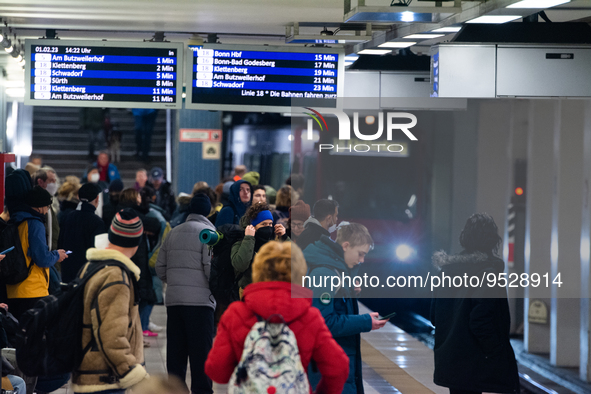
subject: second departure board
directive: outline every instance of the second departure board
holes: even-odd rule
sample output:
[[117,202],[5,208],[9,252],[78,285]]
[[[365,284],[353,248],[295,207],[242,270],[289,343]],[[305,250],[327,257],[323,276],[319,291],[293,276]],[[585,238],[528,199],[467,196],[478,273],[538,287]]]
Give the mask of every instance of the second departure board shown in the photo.
[[182,65],[183,47],[181,43],[83,41],[53,40],[26,40],[26,81],[25,105],[38,105],[90,107],[151,108],[182,108]]
[[300,106],[336,108],[338,97],[342,97],[344,70],[343,65],[344,51],[339,48],[313,47],[283,47],[206,44],[201,48],[194,48],[189,52],[190,60],[187,64],[191,74],[191,82],[186,101],[185,108],[279,112],[289,111],[291,106]]

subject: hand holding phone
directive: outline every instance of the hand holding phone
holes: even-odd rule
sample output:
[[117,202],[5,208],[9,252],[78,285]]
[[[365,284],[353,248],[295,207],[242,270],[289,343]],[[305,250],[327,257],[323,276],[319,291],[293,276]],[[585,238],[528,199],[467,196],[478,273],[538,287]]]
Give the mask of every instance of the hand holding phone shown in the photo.
[[395,313],[397,312],[393,312],[389,314],[378,318],[378,320],[385,320],[389,319],[397,314]]
[[0,251],[0,255],[4,255],[9,252],[15,249],[15,246],[13,246],[9,248],[1,252]]

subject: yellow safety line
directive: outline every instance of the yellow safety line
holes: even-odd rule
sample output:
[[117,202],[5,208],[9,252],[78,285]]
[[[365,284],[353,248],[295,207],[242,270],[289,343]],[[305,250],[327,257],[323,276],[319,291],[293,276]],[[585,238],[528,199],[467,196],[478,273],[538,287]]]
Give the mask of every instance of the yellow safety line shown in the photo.
[[434,392],[419,382],[411,376],[403,369],[375,348],[362,338],[361,343],[362,360],[367,364],[378,374],[389,383],[403,394],[433,394]]

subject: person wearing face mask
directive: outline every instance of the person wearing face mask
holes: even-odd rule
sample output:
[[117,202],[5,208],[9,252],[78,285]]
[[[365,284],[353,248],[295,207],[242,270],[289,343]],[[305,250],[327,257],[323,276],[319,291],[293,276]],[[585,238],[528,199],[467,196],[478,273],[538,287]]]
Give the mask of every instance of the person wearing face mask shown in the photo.
[[321,199],[314,204],[313,211],[313,216],[309,217],[304,223],[304,229],[299,236],[296,241],[299,247],[303,250],[308,246],[319,240],[323,235],[329,237],[336,229],[338,217],[338,209],[339,205],[335,200],[325,199]]
[[258,203],[250,207],[240,221],[240,226],[244,231],[245,235],[243,239],[233,244],[231,252],[231,260],[237,278],[240,278],[238,282],[242,294],[242,289],[252,282],[252,271],[251,267],[254,257],[260,248],[266,243],[272,240],[290,240],[285,235],[286,231],[284,226],[280,224],[273,226],[273,216],[267,203]]
[[[46,190],[52,197],[56,195],[58,189],[57,176],[54,170],[49,167],[45,167],[36,172],[33,179],[33,184],[37,185]],[[54,207],[52,203],[48,211],[45,223],[47,242],[51,250],[57,249],[57,243],[60,229],[57,216],[58,206]]]

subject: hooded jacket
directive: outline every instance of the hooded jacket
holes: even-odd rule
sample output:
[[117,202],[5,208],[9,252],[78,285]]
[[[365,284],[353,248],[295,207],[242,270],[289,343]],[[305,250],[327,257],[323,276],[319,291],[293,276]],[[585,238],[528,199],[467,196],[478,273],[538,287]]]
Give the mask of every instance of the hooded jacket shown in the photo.
[[81,209],[69,213],[63,219],[59,238],[58,239],[58,249],[70,250],[73,252],[61,263],[61,272],[63,282],[68,283],[74,280],[78,272],[86,262],[86,251],[94,246],[95,236],[106,232],[105,226],[103,220],[95,214],[95,207],[91,204],[87,202],[82,202]]
[[[357,394],[364,393],[362,375],[362,368],[360,344],[360,333],[372,331],[372,320],[369,314],[359,315],[358,302],[352,286],[346,283],[342,287],[333,290],[330,286],[324,287],[313,287],[313,300],[312,305],[319,309],[328,327],[336,341],[343,349],[349,358],[349,375],[343,391],[344,394]],[[351,277],[355,276],[355,269],[349,269],[344,260],[344,252],[341,246],[326,236],[322,236],[320,240],[307,247],[303,253],[308,265],[308,273],[311,283],[320,283],[324,277],[341,276],[343,273]],[[319,379],[318,374],[310,369],[308,372],[311,383],[315,384]],[[332,283],[329,278],[326,283]]]
[[161,207],[164,211],[164,216],[166,220],[170,220],[177,207],[176,200],[172,187],[171,183],[164,179],[163,178],[161,185],[156,191],[156,199],[155,204]]
[[12,214],[10,222],[20,223],[18,227],[19,237],[28,267],[32,267],[28,276],[23,282],[13,285],[6,285],[8,299],[23,298],[35,298],[49,296],[49,268],[56,264],[59,258],[59,252],[48,250],[45,228],[43,221],[43,216],[29,208],[28,211],[17,211]]
[[207,306],[215,309],[216,303],[209,288],[210,267],[211,256],[208,246],[199,241],[199,233],[205,229],[216,230],[206,217],[198,214],[190,214],[186,222],[172,229],[166,238],[160,250],[156,264],[156,272],[159,278],[168,285],[166,291],[166,306]]
[[[85,354],[81,364],[72,372],[72,388],[74,392],[83,393],[121,389],[126,389],[138,383],[148,376],[144,367],[143,338],[138,308],[138,301],[135,296],[134,282],[126,271],[117,266],[109,266],[102,269],[89,279],[84,290],[84,301],[82,347],[86,347],[91,341],[95,341],[89,351]],[[86,251],[89,263],[113,260],[123,263],[138,281],[141,270],[128,258],[118,251],[106,249],[102,250],[93,248]]]
[[238,180],[231,185],[227,205],[224,206],[219,213],[216,220],[215,226],[219,227],[225,224],[238,224],[241,218],[245,213],[250,203],[250,201],[246,204],[241,201],[240,196],[240,185],[244,183],[248,184],[250,187],[250,183],[243,180]]
[[[280,314],[295,334],[303,367],[306,369],[313,359],[322,374],[322,378],[316,390],[317,394],[340,394],[348,373],[348,359],[344,352],[332,337],[317,309],[311,306],[311,291],[286,282],[260,282],[246,286],[244,293],[244,301],[233,302],[223,315],[218,326],[217,334],[205,365],[205,372],[213,380],[220,383],[228,382],[242,355],[245,340],[253,325],[258,321],[256,315],[266,319],[275,314]],[[307,298],[292,298],[292,285],[294,292],[298,292],[298,296]]]
[[[236,276],[243,274],[238,283],[239,287],[244,288],[252,282],[252,263],[256,253],[255,249],[256,245],[256,233],[255,236],[245,235],[244,238],[234,243],[231,250],[231,260]],[[240,220],[240,229],[244,232],[247,226],[250,225],[250,221],[248,217],[244,216]],[[281,240],[284,241],[291,241],[285,234]],[[276,238],[274,234],[272,239]]]
[[330,233],[325,229],[321,225],[319,221],[315,217],[310,217],[305,221],[304,226],[304,230],[296,240],[296,244],[304,251],[308,245],[313,244],[317,241],[324,235],[330,238]]
[[[448,388],[481,392],[518,393],[520,389],[517,365],[509,337],[510,329],[510,314],[505,287],[490,288],[486,285],[481,288],[468,288],[436,289],[431,308],[431,321],[435,328],[435,339],[434,354],[435,360],[434,383]],[[433,264],[447,276],[476,276],[480,278],[487,273],[497,274],[504,272],[504,263],[501,259],[478,252],[472,253],[463,252],[458,255],[448,255],[444,252],[437,252],[433,257]]]

